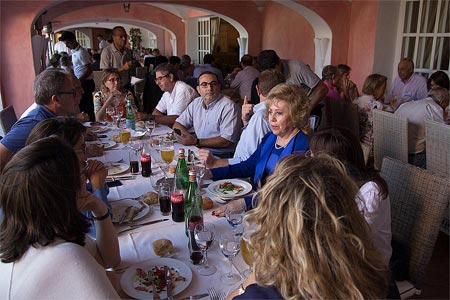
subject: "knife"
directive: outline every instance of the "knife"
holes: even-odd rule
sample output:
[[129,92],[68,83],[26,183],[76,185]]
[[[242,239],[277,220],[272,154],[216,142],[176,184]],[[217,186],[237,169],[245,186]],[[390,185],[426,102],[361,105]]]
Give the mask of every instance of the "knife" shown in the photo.
[[125,219],[128,215],[128,214],[133,207],[134,209],[134,206],[128,206],[125,210],[121,216],[121,217],[118,223],[121,224],[123,223]]
[[[185,297],[180,299],[174,299],[177,300],[195,300],[203,298],[209,295],[210,294],[204,293],[203,294],[199,294]],[[164,299],[159,299],[162,300],[171,300],[168,298],[162,298]]]
[[158,219],[160,220],[156,220],[140,224],[132,225],[128,228],[122,230],[118,230],[117,234],[137,229],[143,226],[157,223],[167,221],[170,219]]

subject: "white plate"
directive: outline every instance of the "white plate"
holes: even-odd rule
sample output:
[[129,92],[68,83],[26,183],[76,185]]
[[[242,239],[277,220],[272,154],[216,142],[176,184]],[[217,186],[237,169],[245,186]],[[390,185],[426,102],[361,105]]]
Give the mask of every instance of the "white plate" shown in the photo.
[[103,147],[103,149],[109,149],[113,147],[117,144],[115,141],[105,141],[99,142],[101,141],[96,141],[94,142],[90,142],[87,144],[93,144],[97,145],[101,147]]
[[[215,195],[216,195],[222,198],[234,198],[246,195],[247,194],[252,190],[252,185],[249,183],[245,181],[237,179],[225,179],[223,180],[215,181],[208,186],[208,190]],[[241,192],[237,193],[227,194],[223,193],[219,190],[219,186],[223,183],[225,183],[226,182],[230,182],[235,185],[239,185],[243,187],[244,188]]]
[[119,174],[124,172],[128,170],[129,169],[129,165],[124,163],[114,163],[112,167],[108,167],[108,165],[107,164],[108,170],[108,176]]
[[108,131],[110,129],[107,127],[91,127],[91,131],[94,133],[98,134],[99,133],[103,133]]
[[[135,285],[137,286],[139,282],[136,275],[136,269],[140,268],[147,272],[156,266],[161,267],[165,266],[172,268],[178,272],[180,276],[184,277],[187,281],[176,281],[172,291],[174,296],[180,293],[187,288],[192,280],[192,271],[185,263],[171,258],[156,258],[154,259],[148,260],[129,267],[123,274],[120,280],[120,284],[124,292],[128,295],[134,298],[143,300],[148,299],[152,299],[152,286],[150,283],[147,287],[147,291],[136,290]],[[165,288],[159,293],[160,298],[162,299],[167,297],[167,292]],[[141,284],[142,288],[146,286]]]
[[[132,206],[134,206],[136,210],[140,209],[141,205],[142,204],[134,200],[129,199],[125,199],[123,200],[117,201],[111,202],[111,203],[113,214],[112,222],[114,223],[118,223],[127,207]],[[152,209],[146,203],[142,202],[145,207],[142,211],[141,211],[135,216],[134,220],[137,220],[147,215]],[[131,218],[133,213],[131,212],[130,212],[127,219],[126,217],[123,222],[126,222]]]
[[147,131],[135,131],[131,130],[131,138],[140,138],[144,136],[146,132]]

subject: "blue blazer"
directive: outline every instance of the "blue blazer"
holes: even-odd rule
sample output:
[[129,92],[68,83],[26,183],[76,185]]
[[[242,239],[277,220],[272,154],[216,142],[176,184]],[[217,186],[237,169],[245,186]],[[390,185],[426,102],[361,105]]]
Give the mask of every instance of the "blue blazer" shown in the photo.
[[[253,183],[255,188],[257,188],[260,182],[265,180],[264,172],[277,138],[272,132],[268,132],[264,137],[260,144],[252,155],[248,159],[237,164],[231,165],[224,167],[211,169],[213,180],[216,180],[232,178],[240,178],[253,177]],[[288,155],[295,153],[305,153],[308,149],[308,137],[300,130],[293,139],[283,150],[280,156],[280,159]],[[250,201],[251,204],[251,197],[246,197],[247,207]]]

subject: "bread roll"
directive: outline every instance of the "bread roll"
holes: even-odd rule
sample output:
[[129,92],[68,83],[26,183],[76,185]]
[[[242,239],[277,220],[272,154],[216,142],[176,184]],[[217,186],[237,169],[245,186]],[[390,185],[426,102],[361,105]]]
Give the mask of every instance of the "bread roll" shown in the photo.
[[154,253],[159,256],[163,256],[168,253],[170,253],[173,249],[173,245],[171,241],[167,239],[161,239],[154,241],[153,244],[152,243]]
[[203,210],[208,210],[214,207],[213,201],[208,197],[205,197],[204,195],[203,200]]
[[144,197],[143,201],[147,204],[149,204],[149,205],[158,203],[158,194],[154,192],[149,192],[145,194]]

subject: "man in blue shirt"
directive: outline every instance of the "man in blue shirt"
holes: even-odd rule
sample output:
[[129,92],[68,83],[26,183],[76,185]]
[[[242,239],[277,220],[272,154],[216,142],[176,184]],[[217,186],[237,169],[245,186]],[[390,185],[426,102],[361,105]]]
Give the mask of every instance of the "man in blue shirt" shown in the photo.
[[34,126],[42,120],[52,118],[56,116],[66,116],[75,114],[78,110],[78,106],[80,101],[70,74],[57,70],[45,70],[36,77],[33,88],[33,94],[37,107],[33,110],[25,117],[17,121],[5,137],[0,142],[0,172],[16,151],[24,147],[26,140]]

